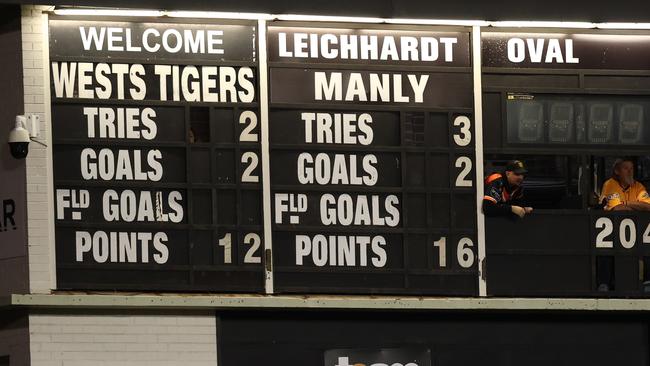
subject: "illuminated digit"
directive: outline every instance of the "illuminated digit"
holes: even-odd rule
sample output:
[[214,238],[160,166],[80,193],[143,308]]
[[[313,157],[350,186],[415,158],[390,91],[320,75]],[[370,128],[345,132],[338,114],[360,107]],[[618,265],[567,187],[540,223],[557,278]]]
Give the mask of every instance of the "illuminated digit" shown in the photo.
[[613,240],[605,240],[605,238],[612,234],[613,230],[613,224],[610,218],[605,217],[601,217],[596,221],[595,226],[596,229],[604,229],[597,235],[596,242],[596,248],[613,248]]
[[253,132],[253,131],[257,125],[257,117],[255,113],[251,111],[245,111],[240,114],[239,121],[240,124],[245,124],[246,126],[242,131],[239,138],[239,141],[244,142],[258,142],[258,134]]
[[634,247],[636,240],[636,227],[634,221],[631,219],[627,218],[622,220],[620,225],[619,232],[619,237],[621,245],[626,249],[630,249]]
[[251,182],[255,183],[259,182],[259,177],[253,174],[255,169],[258,164],[258,156],[253,152],[244,152],[241,158],[241,162],[248,165],[244,171],[243,170],[241,181],[244,182]]
[[225,236],[218,241],[218,245],[224,248],[224,264],[228,264],[232,263],[232,246],[231,233],[226,233]]
[[261,244],[261,240],[258,234],[254,233],[248,233],[244,238],[244,243],[251,246],[247,252],[244,259],[244,263],[261,263],[261,256],[255,255],[259,248]]
[[471,171],[472,166],[472,162],[469,157],[461,156],[456,159],[455,164],[455,168],[463,168],[458,175],[456,179],[455,185],[458,187],[472,187],[472,183],[471,179],[466,179]]
[[441,237],[438,241],[434,241],[433,245],[438,248],[439,256],[439,266],[442,267],[446,267],[446,237]]
[[457,256],[458,262],[462,268],[467,268],[471,267],[474,263],[475,257],[474,253],[471,249],[474,245],[470,238],[465,237],[460,239],[457,248]]
[[456,134],[453,135],[454,141],[458,146],[466,146],[470,144],[471,140],[471,123],[470,119],[466,116],[458,116],[454,119],[453,126],[461,126],[459,132],[462,134],[462,138],[460,135]]

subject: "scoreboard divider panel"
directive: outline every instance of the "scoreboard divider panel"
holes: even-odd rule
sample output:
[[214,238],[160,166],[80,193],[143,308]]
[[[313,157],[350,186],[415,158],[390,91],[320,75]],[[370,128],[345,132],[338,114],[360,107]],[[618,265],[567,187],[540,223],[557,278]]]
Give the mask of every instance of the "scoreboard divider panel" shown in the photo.
[[481,26],[473,26],[471,42],[472,50],[471,55],[472,59],[474,100],[473,122],[474,128],[474,141],[475,153],[474,157],[475,171],[475,178],[476,214],[477,222],[476,233],[478,249],[478,268],[479,296],[483,297],[487,296],[487,278],[486,269],[487,263],[485,235],[485,217],[482,211],[482,205],[484,188],[483,133],[482,89],[481,30]]
[[268,83],[269,79],[268,70],[267,35],[267,22],[259,19],[257,28],[258,36],[258,48],[259,56],[258,81],[260,109],[260,136],[262,168],[263,212],[264,248],[262,259],[265,274],[264,281],[264,289],[266,294],[274,294],[273,251],[271,217],[270,163],[269,136],[269,92]]

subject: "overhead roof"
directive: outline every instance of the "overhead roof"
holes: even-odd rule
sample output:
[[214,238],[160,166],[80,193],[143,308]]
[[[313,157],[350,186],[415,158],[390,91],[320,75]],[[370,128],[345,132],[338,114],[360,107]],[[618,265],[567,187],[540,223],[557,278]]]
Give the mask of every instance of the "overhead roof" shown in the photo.
[[[650,22],[650,2],[638,0],[621,0],[606,2],[579,0],[538,0],[534,1],[500,0],[495,1],[481,0],[449,0],[445,1],[433,0],[295,0],[182,0],[52,0],[42,5],[58,5],[98,7],[140,8],[170,10],[191,10],[285,14],[297,14],[399,18],[465,19],[486,20],[542,20],[565,21],[610,22]],[[1,3],[33,4],[35,1],[15,0],[0,0]]]

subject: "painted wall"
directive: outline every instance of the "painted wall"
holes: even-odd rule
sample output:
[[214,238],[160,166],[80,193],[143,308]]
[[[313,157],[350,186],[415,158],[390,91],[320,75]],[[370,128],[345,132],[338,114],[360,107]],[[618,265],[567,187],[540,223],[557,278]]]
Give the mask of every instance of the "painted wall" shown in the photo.
[[14,310],[16,311],[0,311],[0,359],[6,362],[6,357],[8,357],[10,366],[25,366],[29,365],[29,342],[28,319],[26,312]]
[[10,131],[14,128],[16,115],[22,114],[23,108],[22,57],[21,48],[21,29],[20,6],[0,6],[0,49],[3,55],[0,59],[0,79],[2,83],[0,90],[0,173],[0,295],[6,295],[12,293],[24,293],[28,291],[27,251],[26,234],[26,207],[25,192],[26,188],[25,165],[25,160],[17,160],[11,156],[9,146],[7,142]]

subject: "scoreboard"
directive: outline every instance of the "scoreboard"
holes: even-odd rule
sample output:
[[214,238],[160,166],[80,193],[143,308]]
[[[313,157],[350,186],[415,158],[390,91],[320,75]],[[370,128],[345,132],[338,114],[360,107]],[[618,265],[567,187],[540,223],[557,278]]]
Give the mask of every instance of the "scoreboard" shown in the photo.
[[275,287],[279,292],[408,293],[477,295],[475,186],[473,164],[474,148],[472,119],[473,95],[468,31],[386,28],[290,26],[269,24],[270,134],[271,188],[273,207],[273,242]]
[[[259,70],[259,31],[256,24],[243,22],[198,23],[97,21],[53,17],[50,21],[50,45],[55,184],[57,204],[56,228],[58,288],[220,291],[262,292],[266,283],[265,268],[272,268],[274,292],[458,294],[477,295],[477,255],[472,68],[470,53],[470,31],[466,28],[335,26],[269,23],[267,29],[268,70]],[[268,77],[268,120],[261,119],[259,81]],[[264,238],[264,210],[268,210],[271,238]],[[263,185],[269,184],[269,207],[263,207]],[[265,159],[270,163],[268,176],[261,169]]]
[[[179,291],[256,293],[481,296],[643,296],[650,283],[649,216],[637,212],[609,213],[593,202],[615,156],[634,156],[639,181],[650,184],[650,98],[650,67],[644,57],[650,54],[650,35],[580,31],[355,23],[169,18],[49,17],[49,85],[51,108],[57,290]],[[535,210],[523,219],[481,215],[483,179],[512,158],[524,160],[530,168],[523,187]]]
[[59,289],[89,288],[97,289],[262,291],[262,179],[259,166],[260,154],[257,30],[256,22],[197,23],[98,21],[52,18],[50,22],[50,60],[56,206],[57,276]]

